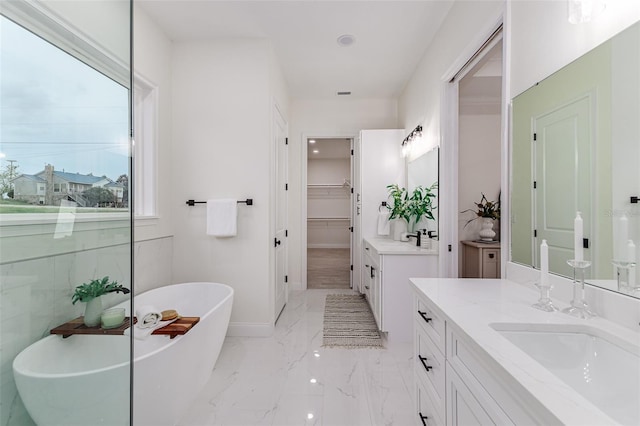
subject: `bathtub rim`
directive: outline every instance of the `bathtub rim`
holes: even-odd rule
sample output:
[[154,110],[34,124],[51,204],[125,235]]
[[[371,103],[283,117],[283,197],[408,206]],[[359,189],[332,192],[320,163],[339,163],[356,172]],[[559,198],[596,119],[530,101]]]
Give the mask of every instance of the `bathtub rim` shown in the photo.
[[[58,335],[49,335],[34,342],[21,351],[12,362],[12,369],[14,374],[18,374],[22,376],[46,379],[65,378],[71,378],[100,373],[114,369],[130,365],[129,357],[127,357],[127,361],[109,365],[104,367],[85,370],[79,372],[49,373],[36,372],[25,368],[18,368],[17,365],[24,356],[32,351],[37,349],[40,345],[45,345],[48,339],[63,339],[63,337]],[[186,282],[173,284],[148,290],[140,295],[159,290],[172,287],[193,284],[208,284],[226,288],[229,292],[217,304],[207,311],[203,318],[207,317],[221,307],[229,298],[233,298],[234,294],[234,289],[230,286],[226,284],[211,282]],[[179,342],[182,338],[187,336],[186,334],[177,336],[171,340],[166,336],[157,336],[163,338],[167,338],[167,343],[152,351],[143,355],[133,359],[134,364],[154,355]],[[131,337],[128,335],[85,335],[83,337],[94,336],[101,338],[106,337]],[[77,337],[82,337],[83,335],[74,335],[70,338]],[[134,341],[134,357],[135,355],[135,338]]]

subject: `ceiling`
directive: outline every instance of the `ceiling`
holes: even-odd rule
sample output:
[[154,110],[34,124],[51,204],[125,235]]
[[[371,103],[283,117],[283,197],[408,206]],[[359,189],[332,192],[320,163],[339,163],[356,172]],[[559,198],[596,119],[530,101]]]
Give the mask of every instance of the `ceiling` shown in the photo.
[[350,160],[351,144],[351,139],[345,138],[310,138],[306,140],[308,144],[307,153],[308,160],[336,160],[334,159],[346,160]]
[[502,69],[503,59],[502,50],[503,46],[501,40],[487,52],[469,71],[459,82],[459,108],[460,114],[469,114],[473,115],[484,114],[500,114],[501,109],[502,77]]
[[[328,99],[337,97],[337,91],[351,91],[350,98],[398,98],[450,8],[453,0],[372,1],[302,0],[275,1],[159,0],[136,0],[137,4],[156,22],[173,41],[184,41],[232,38],[266,38],[271,41],[287,82],[290,98],[295,99]],[[355,36],[355,43],[347,47],[340,46],[336,40],[343,34]]]

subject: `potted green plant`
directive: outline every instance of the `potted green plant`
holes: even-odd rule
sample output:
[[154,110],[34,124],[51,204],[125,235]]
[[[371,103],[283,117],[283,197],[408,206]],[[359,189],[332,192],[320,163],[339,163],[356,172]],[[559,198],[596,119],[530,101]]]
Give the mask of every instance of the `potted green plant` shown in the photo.
[[398,186],[397,184],[387,185],[389,196],[392,200],[392,205],[388,204],[387,205],[388,210],[390,211],[389,220],[398,219],[403,219],[409,222],[410,218],[410,214],[408,210],[408,204],[409,196],[407,190]]
[[72,296],[72,305],[79,301],[87,304],[85,308],[84,319],[84,324],[89,327],[94,327],[100,324],[100,318],[103,310],[100,296],[108,293],[117,292],[121,292],[126,295],[131,291],[124,287],[116,281],[109,282],[109,277],[106,276],[100,279],[93,279],[88,283],[84,283],[76,287]]
[[403,187],[401,187],[397,184],[386,185],[391,203],[387,203],[387,208],[390,212],[388,220],[393,221],[393,232],[394,240],[399,240],[402,233],[407,231],[407,229],[410,219],[410,213],[408,209],[409,196],[407,190]]
[[[407,229],[414,231],[413,227],[417,224],[424,218],[434,220],[433,211],[436,208],[433,204],[433,200],[436,196],[435,191],[439,184],[436,182],[429,187],[418,186],[410,193],[404,188],[396,184],[388,185],[387,187],[392,203],[387,205],[388,210],[390,211],[389,220],[398,219],[395,223],[394,227],[406,232]],[[394,232],[394,239],[395,237],[398,232]]]
[[438,182],[434,182],[430,187],[417,186],[413,191],[409,199],[407,207],[409,215],[409,226],[411,229],[416,226],[424,218],[432,220],[435,220],[433,212],[437,207],[432,204],[436,196],[435,190],[437,190]]
[[482,197],[478,203],[474,203],[478,209],[469,209],[462,211],[462,213],[470,211],[475,213],[476,217],[472,218],[466,222],[465,227],[470,223],[477,219],[481,218],[483,219],[482,228],[480,231],[480,239],[486,241],[492,241],[496,234],[493,230],[493,220],[500,220],[500,193],[497,201],[489,201],[486,197],[484,193],[481,193]]

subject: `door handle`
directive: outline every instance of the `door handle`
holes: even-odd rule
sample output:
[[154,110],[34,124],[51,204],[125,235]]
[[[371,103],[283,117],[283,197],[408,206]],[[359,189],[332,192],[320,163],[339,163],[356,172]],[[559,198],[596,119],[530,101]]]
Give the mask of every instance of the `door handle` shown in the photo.
[[274,247],[276,247],[281,244],[281,240],[280,240],[276,238],[274,238]]

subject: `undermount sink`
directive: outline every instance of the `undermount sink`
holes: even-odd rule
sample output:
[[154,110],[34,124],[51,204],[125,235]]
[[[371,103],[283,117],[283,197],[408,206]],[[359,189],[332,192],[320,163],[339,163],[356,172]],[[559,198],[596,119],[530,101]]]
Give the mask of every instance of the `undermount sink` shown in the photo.
[[595,328],[581,325],[557,324],[494,323],[489,325],[495,330],[614,420],[624,425],[640,425],[640,420],[640,349],[637,344],[628,342]]

